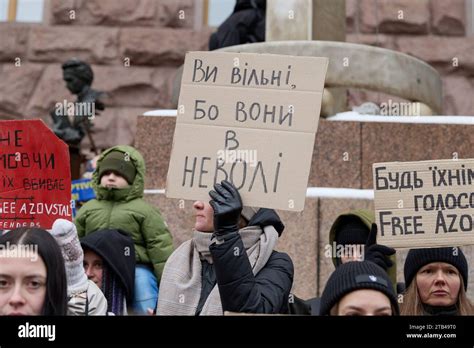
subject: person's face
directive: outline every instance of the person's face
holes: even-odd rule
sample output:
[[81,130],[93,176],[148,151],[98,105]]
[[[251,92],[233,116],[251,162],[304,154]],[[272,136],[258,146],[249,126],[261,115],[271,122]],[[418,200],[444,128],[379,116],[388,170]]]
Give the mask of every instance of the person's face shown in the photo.
[[84,88],[87,84],[82,80],[70,72],[69,73],[67,70],[63,72],[63,78],[66,83],[66,86],[71,93],[76,94],[80,93]]
[[214,212],[212,206],[207,202],[195,201],[193,205],[194,210],[195,214],[195,224],[194,228],[199,231],[204,232],[214,232],[214,226],[213,222]]
[[128,187],[129,185],[126,179],[120,175],[113,171],[106,171],[102,176],[100,182],[101,186],[108,188],[115,188],[120,189]]
[[7,250],[6,255],[0,257],[0,315],[41,315],[46,296],[47,278],[47,272],[46,267],[42,259],[38,254],[21,257],[11,254],[9,255]]
[[421,299],[422,303],[434,306],[451,306],[457,302],[461,284],[460,275],[456,267],[447,263],[441,262],[435,262],[424,266],[418,272],[416,276],[416,283],[419,295]]
[[93,281],[100,289],[102,287],[103,269],[103,261],[101,257],[94,252],[90,250],[84,250],[84,259],[83,264],[85,272],[89,280]]
[[337,311],[336,315],[343,316],[391,316],[392,312],[391,303],[388,297],[384,294],[382,292],[370,289],[363,289],[354,291],[344,296],[339,302],[337,306]]

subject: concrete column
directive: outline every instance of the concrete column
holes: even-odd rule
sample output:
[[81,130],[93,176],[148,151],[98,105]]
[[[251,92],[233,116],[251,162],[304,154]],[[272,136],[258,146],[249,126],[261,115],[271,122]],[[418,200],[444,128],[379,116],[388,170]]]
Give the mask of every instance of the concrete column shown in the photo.
[[468,36],[474,36],[474,0],[466,0],[466,32]]
[[312,40],[312,0],[272,0],[267,2],[266,17],[266,41],[279,41],[302,40]]
[[[267,1],[266,20],[266,41],[314,40],[341,41],[345,41],[346,21],[346,13],[345,0],[273,0]],[[322,116],[328,116],[339,112],[346,111],[347,106],[346,89],[342,88],[329,88],[327,94],[327,99],[331,101],[323,103]]]
[[346,35],[346,5],[345,0],[312,0],[312,39],[315,40],[338,41],[345,41]]

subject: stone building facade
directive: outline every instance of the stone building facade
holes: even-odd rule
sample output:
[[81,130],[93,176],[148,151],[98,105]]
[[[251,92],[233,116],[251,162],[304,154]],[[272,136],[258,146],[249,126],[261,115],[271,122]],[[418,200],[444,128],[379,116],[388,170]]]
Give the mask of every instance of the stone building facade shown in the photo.
[[210,29],[194,30],[194,16],[195,4],[193,0],[140,0],[136,1],[122,0],[50,0],[45,3],[45,14],[43,24],[0,23],[0,118],[41,118],[49,122],[49,112],[57,102],[74,98],[66,89],[62,77],[61,63],[74,56],[91,64],[95,75],[93,87],[108,94],[107,109],[95,120],[97,145],[103,148],[118,143],[132,143],[134,139],[136,116],[150,109],[170,108],[171,92],[176,69],[183,63],[186,51],[207,49]]
[[[474,40],[472,0],[346,0],[346,15],[347,32],[346,41],[350,42],[374,45],[412,55],[430,64],[440,73],[443,83],[443,115],[474,115],[474,101],[472,97],[474,86]],[[357,93],[352,94],[351,103],[358,104],[366,100],[383,101],[386,96],[377,96],[372,93]]]
[[[171,108],[172,86],[177,68],[183,63],[185,52],[191,50],[206,50],[211,28],[202,25],[203,0],[45,0],[43,22],[38,24],[0,23],[0,118],[42,118],[49,123],[49,112],[57,102],[72,98],[62,83],[60,64],[71,57],[77,57],[91,63],[96,76],[93,87],[108,93],[108,108],[96,121],[96,143],[102,148],[118,143],[134,143],[136,116],[150,109]],[[470,32],[473,19],[468,16],[467,3],[473,0],[346,0],[347,41],[380,46],[414,55],[435,67],[442,74],[444,91],[444,115],[472,115],[474,111],[472,92],[474,84],[474,33]],[[349,106],[369,100],[381,103],[388,96],[362,91],[350,91]]]

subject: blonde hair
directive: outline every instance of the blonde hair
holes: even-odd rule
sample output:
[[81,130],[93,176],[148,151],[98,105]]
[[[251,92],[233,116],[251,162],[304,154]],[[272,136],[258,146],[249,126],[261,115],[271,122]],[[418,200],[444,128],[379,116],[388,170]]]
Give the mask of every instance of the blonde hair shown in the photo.
[[[415,277],[409,286],[406,290],[403,296],[403,301],[400,305],[400,315],[405,316],[413,315],[414,316],[422,316],[426,315],[425,310],[424,312],[423,304],[419,295]],[[458,315],[474,315],[474,306],[467,297],[464,286],[463,278],[460,276],[460,287],[456,304]]]

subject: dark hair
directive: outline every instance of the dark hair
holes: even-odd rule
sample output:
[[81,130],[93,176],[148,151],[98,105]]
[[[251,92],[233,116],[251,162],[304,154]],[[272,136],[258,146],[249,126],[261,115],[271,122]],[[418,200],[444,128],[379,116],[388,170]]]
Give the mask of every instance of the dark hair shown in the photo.
[[0,236],[0,245],[26,245],[37,246],[38,253],[45,265],[47,274],[46,289],[46,293],[42,311],[42,315],[67,315],[67,281],[64,260],[60,249],[54,237],[48,232],[42,229],[36,228],[18,228]]
[[103,268],[102,285],[101,289],[105,296],[107,300],[108,307],[107,311],[113,313],[118,316],[123,315],[124,309],[124,301],[126,294],[125,290],[120,280],[113,270],[104,261]]

